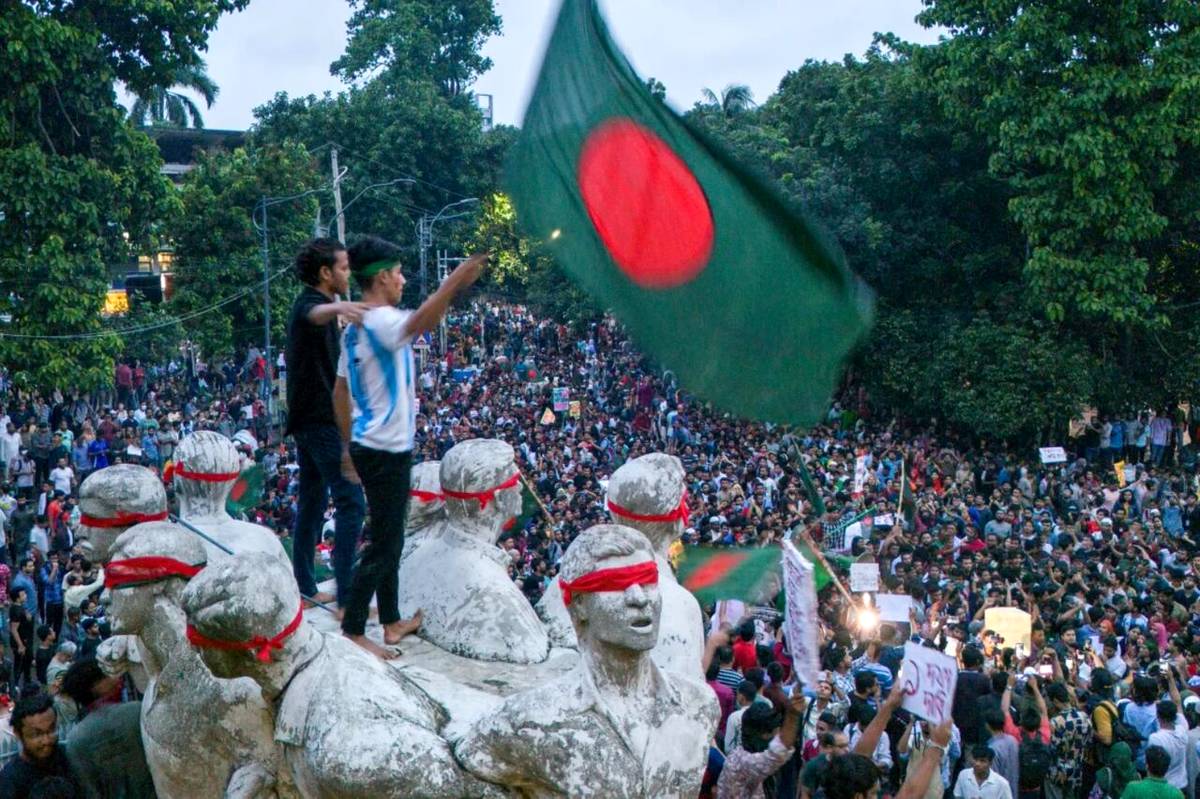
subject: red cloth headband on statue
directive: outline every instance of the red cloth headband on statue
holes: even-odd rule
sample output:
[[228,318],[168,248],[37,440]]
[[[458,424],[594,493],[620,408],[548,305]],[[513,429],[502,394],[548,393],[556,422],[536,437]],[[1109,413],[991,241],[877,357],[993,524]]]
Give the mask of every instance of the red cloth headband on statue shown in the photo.
[[165,510],[159,513],[148,514],[144,513],[121,513],[112,517],[96,517],[85,513],[80,516],[80,524],[97,528],[111,528],[132,526],[140,523],[166,520],[169,514]]
[[184,464],[181,462],[173,465],[173,476],[204,482],[224,482],[235,480],[240,476],[241,472],[219,473],[215,473],[199,472],[188,470]]
[[601,569],[584,575],[573,581],[559,581],[565,606],[570,605],[574,593],[616,592],[625,590],[633,585],[649,585],[658,583],[658,565],[653,559],[645,562],[630,566]]
[[688,495],[685,487],[679,504],[675,510],[665,514],[638,514],[617,504],[610,499],[607,500],[607,507],[615,515],[632,520],[642,522],[668,522],[681,521],[685,527],[689,524],[690,515],[687,501]]
[[444,495],[440,493],[416,489],[411,489],[409,493],[411,498],[424,503],[430,503],[444,500]]
[[241,642],[233,642],[209,638],[201,634],[190,623],[186,629],[186,634],[190,643],[198,647],[230,651],[254,651],[258,660],[263,663],[269,663],[271,659],[271,650],[282,649],[284,641],[298,630],[303,619],[303,602],[292,622],[278,634],[271,638],[255,637],[249,641]]
[[106,588],[113,589],[131,585],[155,582],[173,577],[181,577],[188,580],[203,569],[205,564],[192,565],[167,557],[148,556],[112,561],[104,569],[104,583]]
[[494,501],[496,495],[499,491],[515,487],[520,483],[520,472],[518,471],[499,485],[481,492],[467,492],[455,491],[443,488],[443,493],[445,497],[463,500],[475,499],[479,501],[481,510],[485,510],[489,502]]

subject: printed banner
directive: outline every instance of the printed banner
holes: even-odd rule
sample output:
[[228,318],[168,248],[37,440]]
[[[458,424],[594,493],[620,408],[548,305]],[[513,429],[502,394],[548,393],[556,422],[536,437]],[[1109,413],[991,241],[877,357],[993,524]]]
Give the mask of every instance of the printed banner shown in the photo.
[[813,565],[800,553],[790,541],[784,541],[782,545],[784,553],[783,564],[786,605],[784,624],[787,648],[791,655],[795,672],[805,685],[816,687],[819,671],[819,621]]

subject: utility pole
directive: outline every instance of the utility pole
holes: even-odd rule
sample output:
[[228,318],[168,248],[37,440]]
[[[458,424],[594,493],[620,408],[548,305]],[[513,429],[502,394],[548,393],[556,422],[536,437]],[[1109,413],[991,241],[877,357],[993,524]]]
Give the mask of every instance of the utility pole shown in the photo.
[[274,365],[271,352],[271,338],[270,275],[268,225],[268,198],[264,195],[259,203],[262,210],[262,249],[264,284],[263,292],[264,314],[264,346],[266,393],[265,400],[267,408],[268,419],[274,424],[274,406],[271,388]]
[[344,244],[346,240],[345,224],[340,186],[341,175],[339,171],[337,148],[333,147],[330,151],[331,165],[333,180],[333,190],[335,209],[335,217],[337,224],[337,239]]
[[418,220],[419,275],[420,279],[420,291],[422,300],[429,295],[428,284],[428,260],[427,249],[431,244],[432,222],[428,214],[423,214]]

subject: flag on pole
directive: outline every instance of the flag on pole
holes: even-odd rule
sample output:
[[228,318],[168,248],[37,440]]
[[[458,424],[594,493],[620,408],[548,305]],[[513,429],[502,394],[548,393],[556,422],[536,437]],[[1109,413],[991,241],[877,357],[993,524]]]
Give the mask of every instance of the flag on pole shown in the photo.
[[791,541],[783,541],[783,569],[786,598],[784,621],[784,633],[787,647],[796,673],[807,686],[816,686],[820,667],[818,654],[820,621],[818,612],[814,565],[801,554]]
[[243,470],[233,485],[227,498],[226,509],[228,513],[236,518],[257,505],[262,499],[265,479],[264,470],[260,464],[254,464]]
[[678,375],[681,385],[719,408],[747,417],[780,423],[812,423],[824,413],[845,357],[868,326],[871,310],[869,293],[847,268],[839,248],[775,192],[651,94],[613,42],[593,0],[564,0],[507,173],[506,184],[525,233],[540,241],[579,285],[616,315],[645,353]]
[[679,561],[677,577],[681,585],[688,590],[703,604],[713,603],[721,599],[736,599],[751,604],[760,604],[773,598],[780,588],[779,568],[781,551],[778,547],[750,548],[718,548],[685,546]]

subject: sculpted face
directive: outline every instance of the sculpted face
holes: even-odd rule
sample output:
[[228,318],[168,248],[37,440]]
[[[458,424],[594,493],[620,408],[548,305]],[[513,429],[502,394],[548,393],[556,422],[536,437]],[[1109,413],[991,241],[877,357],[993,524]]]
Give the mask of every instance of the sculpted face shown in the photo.
[[79,538],[87,540],[91,548],[90,559],[103,565],[107,565],[112,556],[112,546],[115,541],[127,528],[123,527],[107,528],[102,528],[85,525],[80,525],[79,532]]
[[[578,594],[573,600],[572,606],[579,605],[577,617],[586,623],[579,633],[580,641],[588,640],[637,651],[650,651],[658,641],[662,601],[658,584],[646,585],[633,585],[623,591]],[[597,563],[596,570],[636,565],[653,560],[642,551],[631,555],[606,559]]]
[[110,620],[113,633],[123,635],[140,635],[150,620],[156,593],[155,584],[149,584],[124,586],[115,588],[105,588],[101,596],[101,603],[106,607]]
[[[498,508],[503,511],[503,515],[505,519],[512,518],[520,515],[522,508],[522,487],[519,482],[518,485],[498,492],[495,500]],[[513,470],[517,468],[514,465]]]

